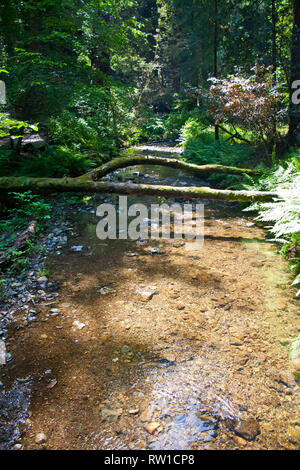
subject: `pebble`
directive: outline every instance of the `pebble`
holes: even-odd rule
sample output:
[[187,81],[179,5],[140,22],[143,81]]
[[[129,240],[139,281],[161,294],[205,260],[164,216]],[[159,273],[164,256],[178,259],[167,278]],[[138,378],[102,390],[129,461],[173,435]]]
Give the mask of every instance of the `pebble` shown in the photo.
[[153,423],[148,423],[144,425],[145,430],[150,434],[154,434],[157,429],[161,426],[159,422],[151,422]]
[[84,327],[87,325],[76,320],[73,322],[73,324],[76,328],[80,330],[84,328]]
[[57,308],[52,308],[50,311],[50,313],[52,316],[60,314],[59,313],[59,309]]
[[13,450],[22,450],[23,448],[22,444],[16,444],[13,446]]
[[47,441],[47,437],[45,433],[41,432],[37,434],[35,438],[35,443],[37,444],[41,444],[46,442]]
[[38,278],[37,281],[39,284],[42,284],[47,282],[48,280],[48,278],[46,276],[42,276]]
[[163,250],[162,252],[159,248],[156,247],[153,247],[150,251],[151,255],[152,255],[159,254],[157,255],[163,254]]
[[97,292],[101,295],[108,295],[116,292],[116,290],[112,288],[105,286],[104,287],[98,288],[97,287]]
[[142,422],[146,422],[151,420],[151,414],[149,409],[144,410],[141,414],[140,417],[140,418]]
[[120,417],[122,410],[112,410],[107,408],[103,408],[100,413],[102,418],[102,421],[112,421],[116,420]]
[[136,291],[140,296],[141,300],[144,302],[150,301],[156,292],[157,291],[153,291],[143,290],[137,289]]
[[71,252],[79,252],[83,251],[83,246],[72,246],[71,248]]

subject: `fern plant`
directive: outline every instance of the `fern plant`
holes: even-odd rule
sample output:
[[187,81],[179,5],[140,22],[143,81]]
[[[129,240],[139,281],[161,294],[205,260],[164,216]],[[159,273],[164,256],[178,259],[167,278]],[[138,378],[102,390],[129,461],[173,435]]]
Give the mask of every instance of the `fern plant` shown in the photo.
[[[257,183],[250,182],[246,187],[251,187],[255,186],[258,189],[274,190],[278,196],[273,202],[266,203],[254,204],[243,210],[258,210],[259,214],[255,219],[259,221],[272,223],[267,227],[274,236],[274,240],[280,242],[284,245],[281,251],[283,255],[289,257],[289,252],[293,250],[293,256],[290,268],[296,275],[293,285],[300,285],[300,164],[297,155],[291,158],[285,168],[281,166],[275,171],[267,175]],[[300,289],[296,295],[300,297]]]

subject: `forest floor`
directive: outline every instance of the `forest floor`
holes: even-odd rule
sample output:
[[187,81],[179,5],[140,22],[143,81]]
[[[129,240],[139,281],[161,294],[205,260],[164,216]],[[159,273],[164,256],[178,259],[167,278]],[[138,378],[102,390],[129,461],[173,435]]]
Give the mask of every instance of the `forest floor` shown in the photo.
[[[35,303],[15,309],[5,342],[12,359],[0,371],[0,379],[4,386],[0,399],[2,406],[8,401],[10,407],[1,424],[0,448],[61,449],[298,449],[300,444],[300,389],[289,369],[288,355],[290,342],[300,331],[300,311],[294,290],[289,287],[291,278],[287,264],[277,252],[276,246],[267,241],[264,230],[255,225],[238,204],[205,202],[205,240],[201,250],[187,250],[188,240],[148,240],[141,242],[126,240],[99,240],[96,236],[96,208],[102,201],[117,203],[118,197],[97,195],[85,204],[66,205],[60,197],[43,242],[52,248],[45,260],[49,274],[38,282],[36,273],[29,273],[28,280]],[[142,167],[118,171],[117,178],[177,185],[203,185],[203,181],[168,168]],[[149,203],[158,202],[154,197],[129,197],[129,202]],[[33,321],[28,321],[29,309],[35,310]],[[22,291],[22,286],[15,285],[14,292]]]

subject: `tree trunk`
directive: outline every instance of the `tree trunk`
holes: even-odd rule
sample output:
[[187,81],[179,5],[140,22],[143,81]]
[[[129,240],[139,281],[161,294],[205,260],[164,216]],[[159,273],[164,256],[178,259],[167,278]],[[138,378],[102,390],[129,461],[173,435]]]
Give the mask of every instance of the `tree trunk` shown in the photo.
[[262,170],[249,169],[212,164],[202,165],[191,164],[178,160],[172,158],[156,157],[140,155],[133,156],[116,158],[78,178],[84,178],[87,176],[94,180],[98,180],[103,177],[121,168],[123,168],[138,165],[154,165],[165,166],[187,172],[191,173],[198,176],[206,176],[212,173],[243,175],[247,174],[253,176],[262,174]]
[[37,178],[15,177],[0,177],[0,191],[16,191],[21,192],[30,190],[34,193],[41,193],[46,194],[64,192],[99,193],[129,195],[135,194],[140,195],[160,196],[172,198],[179,197],[190,199],[207,199],[227,201],[255,202],[253,201],[263,202],[272,201],[273,198],[277,196],[276,193],[263,191],[243,191],[221,190],[204,187],[174,187],[158,185],[133,184],[127,183],[98,182],[93,181],[89,178]]
[[276,0],[272,0],[272,61],[274,77],[275,84],[276,84],[277,78],[277,47],[276,43],[277,35],[276,24],[277,20],[276,7]]
[[294,20],[292,36],[291,59],[291,70],[290,93],[289,120],[289,127],[288,140],[290,145],[299,145],[300,125],[300,105],[295,97],[295,89],[292,87],[295,82],[300,80],[300,0],[294,0]]
[[[214,77],[218,79],[218,56],[217,58],[218,50],[218,0],[215,0],[215,11],[214,32]],[[219,128],[217,124],[215,126],[215,140],[219,141]]]

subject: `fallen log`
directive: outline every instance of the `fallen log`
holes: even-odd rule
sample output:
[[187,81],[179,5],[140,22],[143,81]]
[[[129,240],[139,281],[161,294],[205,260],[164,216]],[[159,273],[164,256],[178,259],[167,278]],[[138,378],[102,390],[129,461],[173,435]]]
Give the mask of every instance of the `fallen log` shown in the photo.
[[214,173],[241,175],[246,175],[256,176],[262,174],[261,170],[243,168],[214,164],[198,165],[171,158],[147,156],[141,155],[135,155],[133,156],[129,156],[116,158],[101,166],[88,172],[84,175],[79,177],[80,178],[88,177],[95,181],[119,169],[137,165],[152,165],[165,166],[187,172],[197,176],[205,176]]
[[153,185],[126,183],[99,182],[87,177],[73,178],[38,178],[16,177],[0,177],[0,191],[14,191],[21,192],[30,190],[34,193],[40,194],[46,194],[64,192],[95,193],[101,193],[127,195],[140,195],[161,196],[170,198],[179,197],[190,199],[208,199],[224,201],[259,202],[264,202],[271,201],[278,195],[274,192],[262,191],[239,191],[215,189],[207,187],[175,187],[159,185]]
[[9,262],[14,252],[23,250],[26,246],[27,245],[27,241],[31,239],[34,235],[36,231],[37,226],[37,222],[38,221],[35,220],[31,221],[26,229],[20,233],[13,244],[14,245],[5,252],[5,253],[0,256],[0,266]]

